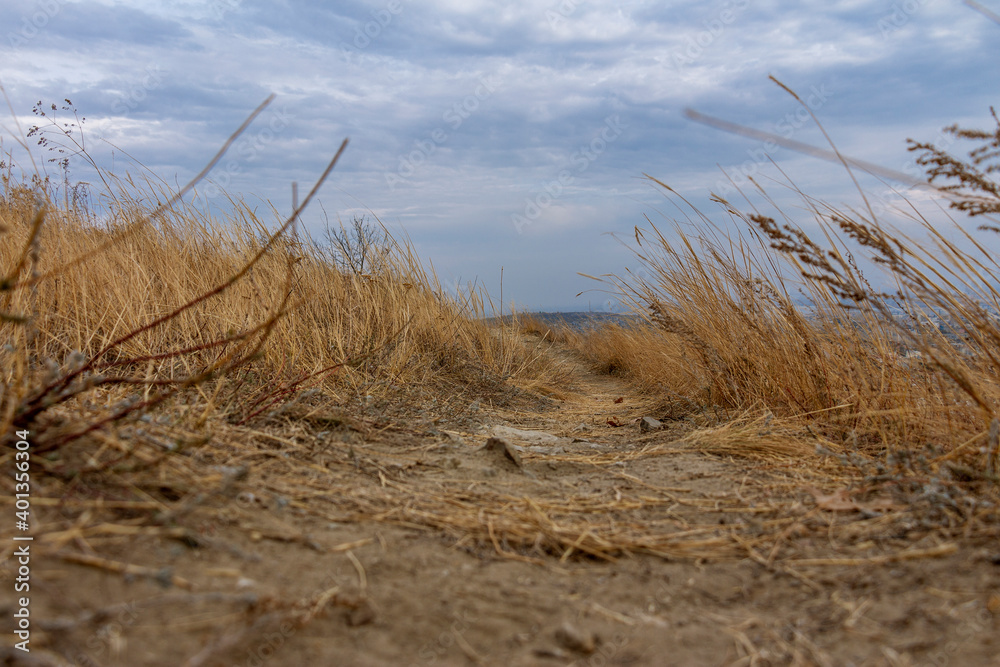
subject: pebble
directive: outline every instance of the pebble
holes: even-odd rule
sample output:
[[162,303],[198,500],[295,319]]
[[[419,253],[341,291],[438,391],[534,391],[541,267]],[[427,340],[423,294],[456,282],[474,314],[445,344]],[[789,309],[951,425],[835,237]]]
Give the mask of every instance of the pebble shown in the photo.
[[641,419],[639,423],[640,431],[645,432],[659,430],[663,428],[662,422],[652,417],[646,416]]
[[556,630],[555,635],[556,640],[565,648],[578,653],[589,654],[593,653],[596,649],[597,640],[593,633],[586,631],[577,628],[567,621],[564,621],[562,625]]

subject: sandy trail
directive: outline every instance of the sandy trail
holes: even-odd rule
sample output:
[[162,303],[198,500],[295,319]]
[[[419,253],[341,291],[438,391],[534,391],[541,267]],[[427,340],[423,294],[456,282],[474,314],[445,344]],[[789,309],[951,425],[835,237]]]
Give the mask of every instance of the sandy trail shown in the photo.
[[[323,415],[305,415],[278,433],[256,432],[238,452],[220,445],[203,453],[205,466],[247,466],[248,478],[206,492],[208,497],[161,528],[132,536],[67,534],[36,562],[35,661],[7,649],[7,664],[162,665],[1000,665],[1000,551],[996,526],[972,526],[960,540],[902,509],[889,514],[824,511],[805,488],[817,481],[818,460],[732,458],[698,450],[691,421],[666,422],[665,430],[643,433],[634,422],[653,410],[616,378],[592,372],[572,351],[548,345],[567,373],[558,386],[537,388],[536,409],[486,408],[402,428],[358,421],[351,428]],[[149,569],[129,575],[59,559],[57,552],[86,552]],[[518,463],[501,448],[482,449],[499,426]]]

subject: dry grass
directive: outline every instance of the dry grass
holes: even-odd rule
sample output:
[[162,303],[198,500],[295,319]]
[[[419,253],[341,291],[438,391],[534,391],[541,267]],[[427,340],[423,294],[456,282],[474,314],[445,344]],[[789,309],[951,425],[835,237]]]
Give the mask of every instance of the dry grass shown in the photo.
[[327,411],[349,405],[355,398],[402,406],[413,392],[441,391],[459,397],[468,393],[509,394],[507,381],[544,378],[547,368],[513,328],[486,324],[482,294],[447,295],[406,244],[383,234],[377,262],[361,271],[346,270],[331,248],[292,234],[294,219],[267,221],[238,199],[224,219],[206,214],[153,180],[140,181],[99,172],[108,190],[98,195],[106,213],[101,215],[55,194],[47,179],[14,180],[9,155],[0,206],[1,338],[8,343],[0,350],[0,425],[4,442],[13,441],[16,430],[29,430],[36,453],[57,450],[87,434],[110,440],[88,464],[93,470],[134,456],[144,440],[169,450],[205,440],[216,422],[253,425],[287,412]]
[[[832,247],[823,249],[796,227],[719,202],[751,230],[746,237],[727,237],[702,216],[702,238],[636,230],[636,250],[646,272],[612,279],[612,284],[646,319],[585,334],[552,328],[528,316],[489,326],[480,294],[449,297],[406,244],[387,239],[361,271],[348,269],[329,248],[289,235],[289,222],[267,222],[238,200],[227,218],[214,218],[179,203],[157,206],[175,195],[148,182],[142,188],[106,175],[110,216],[99,221],[84,208],[60,206],[45,183],[7,183],[0,204],[0,330],[8,344],[0,350],[0,437],[10,443],[27,429],[33,446],[33,493],[48,522],[34,531],[39,550],[108,571],[155,578],[156,570],[66,548],[144,536],[199,541],[184,519],[210,517],[222,524],[249,476],[256,489],[326,522],[376,521],[447,534],[459,546],[538,563],[579,556],[610,561],[637,552],[684,559],[750,558],[771,566],[779,554],[814,567],[813,551],[783,546],[786,538],[823,509],[805,510],[799,497],[803,488],[853,487],[858,511],[880,502],[885,480],[912,493],[886,517],[882,508],[863,521],[837,520],[837,533],[861,546],[896,522],[989,536],[996,509],[967,502],[969,492],[996,488],[996,319],[969,294],[993,298],[997,275],[986,251],[973,258],[942,238],[928,251],[868,220],[828,208],[804,196]],[[659,398],[663,418],[698,417],[677,441],[656,433],[598,453],[524,454],[525,461],[592,469],[604,492],[528,483],[519,476],[470,480],[468,471],[426,479],[426,468],[448,469],[444,457],[424,456],[440,443],[397,436],[412,424],[393,418],[363,419],[360,408],[372,401],[418,415],[427,425],[473,399],[509,397],[518,387],[560,399],[560,373],[541,343],[525,344],[524,331],[579,348],[604,369],[630,378],[647,396]],[[721,480],[728,487],[714,495],[644,480],[622,469],[624,463],[657,463],[684,450],[751,459],[758,480]],[[902,287],[891,298],[868,287],[836,230],[881,256]],[[917,324],[906,328],[887,316],[889,304],[900,304],[915,317],[930,304],[950,314],[965,340]],[[285,612],[305,624],[326,592]],[[954,546],[933,542],[902,557],[930,557]],[[791,300],[797,287],[815,304],[808,312]],[[329,437],[340,426],[366,437]],[[266,538],[306,542],[308,537],[283,533]],[[900,355],[905,348],[924,352],[920,362]],[[857,565],[872,561],[859,545]]]
[[[922,234],[918,239],[894,229],[866,207],[861,211],[837,209],[792,187],[816,232],[811,236],[758,187],[758,193],[775,212],[766,216],[746,197],[749,214],[725,198],[715,198],[738,232],[726,232],[686,201],[688,215],[669,237],[651,223],[647,229],[636,229],[633,249],[644,270],[608,278],[613,290],[644,318],[633,327],[609,326],[577,343],[599,368],[625,375],[648,395],[660,397],[667,417],[695,413],[712,415],[721,423],[746,414],[776,419],[809,429],[819,446],[870,456],[882,464],[909,467],[903,460],[961,461],[976,479],[998,481],[997,412],[1000,407],[1000,292],[1000,268],[988,243],[953,220],[950,232],[935,226],[909,201],[906,225]],[[985,146],[971,151],[972,164],[966,166],[927,145],[914,143],[914,149],[927,151],[923,164],[936,165],[929,178],[952,177],[959,183],[945,190],[955,208],[991,220],[998,210],[995,184],[987,178],[997,168],[982,165],[987,158],[996,159],[997,133],[952,130],[961,137],[984,140]],[[857,262],[861,256],[883,269],[889,289],[874,289]],[[980,233],[995,234],[996,225],[984,224]],[[680,196],[664,183],[651,178],[675,198]]]
[[577,345],[582,341],[582,336],[563,321],[553,322],[548,322],[532,313],[516,314],[517,323],[523,333],[536,336],[545,342],[567,344],[573,346]]
[[[553,369],[512,325],[486,322],[482,294],[448,295],[406,244],[385,235],[364,272],[345,267],[335,248],[290,234],[292,219],[268,223],[241,201],[233,201],[229,216],[208,216],[152,181],[118,180],[104,172],[106,217],[59,198],[44,178],[17,183],[8,172],[0,199],[0,439],[7,446],[0,463],[15,469],[27,464],[13,448],[18,439],[29,442],[32,553],[183,589],[193,586],[188,580],[106,554],[113,545],[150,537],[205,545],[205,539],[189,525],[208,515],[224,524],[252,470],[255,485],[266,475],[277,443],[286,458],[299,452],[301,435],[314,447],[331,431],[372,435],[388,428],[431,428],[440,419],[450,420],[476,400],[510,401],[522,386],[549,381]],[[208,664],[266,623],[307,624],[329,604],[356,611],[365,601],[332,588],[298,604],[278,599],[251,605],[262,614],[254,626],[220,634],[186,664]],[[311,492],[318,468],[315,451],[269,485]],[[359,486],[353,449],[340,462],[349,473],[339,489],[330,472],[318,479],[327,497],[345,497]],[[14,474],[5,476],[8,504],[14,504]]]
[[[219,221],[188,210],[135,229],[83,263],[61,270],[64,259],[91,252],[113,237],[115,221],[100,229],[65,211],[31,210],[14,194],[5,198],[0,217],[6,230],[0,261],[11,267],[30,240],[36,216],[44,221],[36,240],[39,250],[31,270],[51,277],[8,290],[4,311],[24,320],[4,322],[5,337],[20,344],[6,351],[6,382],[13,385],[18,364],[26,364],[25,387],[37,387],[68,375],[73,364],[89,366],[110,395],[149,394],[152,386],[143,379],[173,380],[199,373],[256,333],[252,357],[237,370],[200,388],[201,402],[185,405],[184,415],[202,419],[206,409],[218,417],[243,421],[276,400],[285,403],[303,389],[314,388],[335,404],[359,393],[379,395],[409,384],[487,381],[524,374],[532,364],[514,331],[493,328],[480,321],[483,302],[474,294],[459,302],[446,296],[422,268],[410,248],[396,246],[376,274],[346,274],[332,267],[316,244],[280,241],[238,281],[227,284],[262,248],[270,232],[248,207],[236,202],[236,219]],[[222,286],[228,287],[154,327],[149,324]],[[4,410],[20,426],[26,426],[12,402]]]

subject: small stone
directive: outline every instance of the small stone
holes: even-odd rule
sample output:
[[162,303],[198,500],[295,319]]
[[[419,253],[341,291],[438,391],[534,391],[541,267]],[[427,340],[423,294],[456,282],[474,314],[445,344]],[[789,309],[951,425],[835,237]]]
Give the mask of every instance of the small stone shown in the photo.
[[580,630],[565,620],[562,625],[555,631],[555,638],[563,647],[572,651],[589,655],[596,650],[597,640],[592,632]]
[[646,416],[641,419],[639,423],[640,431],[645,432],[659,430],[663,428],[663,423],[653,417]]
[[556,455],[565,453],[564,447],[558,446],[553,447],[539,446],[529,446],[525,449],[532,453],[547,455]]
[[570,658],[569,654],[557,647],[538,647],[533,650],[534,654],[539,657],[550,658],[561,660],[566,660]]
[[369,624],[375,620],[376,614],[374,609],[367,600],[363,600],[358,606],[350,610],[347,618],[347,622],[350,627],[357,627]]
[[479,451],[489,452],[502,462],[512,463],[518,468],[522,468],[523,464],[516,448],[508,440],[498,437],[491,437]]
[[504,426],[495,426],[490,431],[491,435],[500,438],[510,438],[532,444],[541,445],[549,445],[561,443],[562,439],[550,433],[542,431],[525,430]]

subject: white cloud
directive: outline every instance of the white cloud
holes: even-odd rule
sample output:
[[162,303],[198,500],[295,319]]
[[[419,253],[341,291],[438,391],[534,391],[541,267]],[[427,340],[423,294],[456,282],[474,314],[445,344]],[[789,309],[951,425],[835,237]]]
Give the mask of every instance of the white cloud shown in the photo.
[[[189,178],[270,90],[280,94],[272,110],[288,115],[288,125],[254,150],[235,151],[235,169],[215,175],[233,188],[275,198],[275,206],[287,208],[290,181],[309,182],[347,134],[353,143],[322,196],[330,216],[368,206],[393,224],[400,221],[439,269],[451,275],[495,274],[500,264],[530,273],[521,280],[505,274],[505,291],[529,306],[569,303],[577,272],[621,271],[622,253],[589,251],[608,242],[599,233],[643,223],[642,214],[663,206],[661,194],[639,178],[643,171],[656,175],[700,201],[721,178],[715,165],[741,165],[755,143],[684,121],[681,111],[686,106],[769,131],[798,106],[766,77],[772,73],[801,93],[825,84],[833,93],[818,113],[843,148],[875,162],[881,154],[898,163],[902,137],[931,133],[950,120],[983,119],[999,77],[986,58],[996,41],[995,26],[962,6],[914,0],[916,9],[885,23],[893,8],[859,1],[793,3],[780,0],[731,0],[713,3],[632,1],[612,5],[566,0],[549,3],[452,0],[347,2],[232,0],[155,2],[70,2],[17,45],[0,33],[0,76],[20,115],[36,102],[73,98],[94,136],[104,136],[172,180]],[[510,219],[567,166],[614,112],[630,126],[519,236]],[[822,184],[828,166],[783,151],[774,156],[810,182]],[[0,5],[0,23],[17,36],[30,7]],[[542,239],[559,253],[524,249],[530,239]],[[822,142],[813,128],[804,125],[794,138]],[[385,176],[413,170],[393,189]],[[246,135],[256,137],[269,123],[265,116]],[[830,185],[829,193],[849,195],[849,185]],[[485,95],[483,77],[495,81]],[[148,86],[151,67],[159,79]]]

